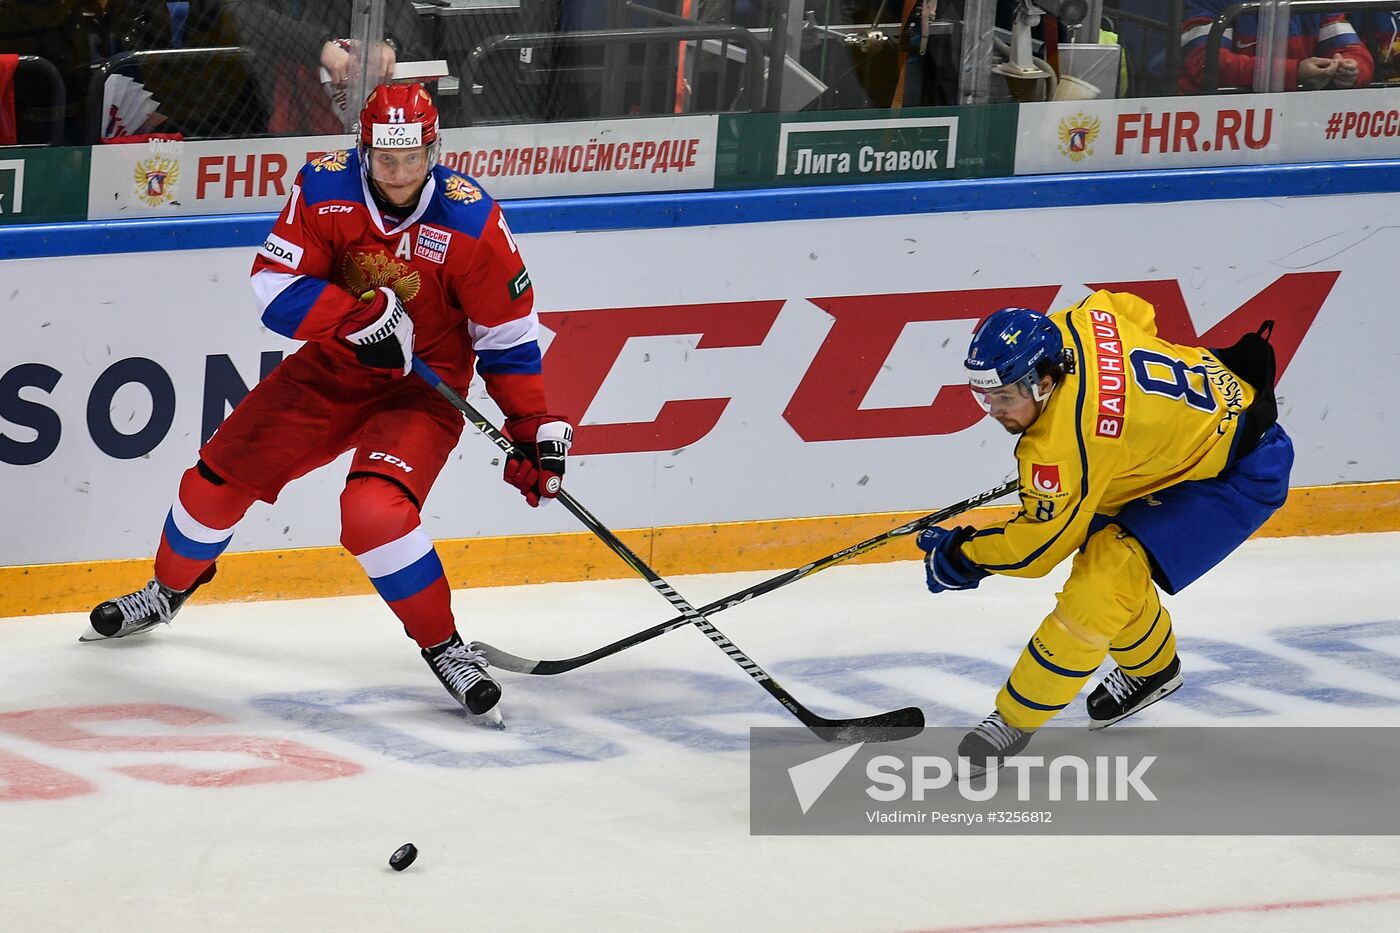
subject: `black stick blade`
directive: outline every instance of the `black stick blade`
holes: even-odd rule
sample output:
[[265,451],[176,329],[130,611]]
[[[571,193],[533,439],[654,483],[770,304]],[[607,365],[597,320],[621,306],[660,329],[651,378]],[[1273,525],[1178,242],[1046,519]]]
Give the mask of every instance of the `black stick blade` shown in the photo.
[[919,734],[925,725],[924,713],[917,707],[908,707],[872,716],[841,720],[821,720],[817,723],[808,724],[812,732],[825,741],[841,744],[860,742],[889,742],[909,738]]
[[549,663],[521,657],[502,650],[483,642],[474,642],[469,645],[470,650],[480,651],[490,665],[506,671],[525,674],[538,673],[555,673],[552,671],[541,671],[537,670],[541,665]]

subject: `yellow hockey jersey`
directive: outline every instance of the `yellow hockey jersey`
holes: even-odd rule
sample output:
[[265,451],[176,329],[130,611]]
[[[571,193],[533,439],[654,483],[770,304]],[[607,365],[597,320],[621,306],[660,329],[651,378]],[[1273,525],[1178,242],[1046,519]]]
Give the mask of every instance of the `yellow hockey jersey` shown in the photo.
[[1173,344],[1158,338],[1153,305],[1134,295],[1100,290],[1073,307],[1049,315],[1075,356],[1076,369],[1054,390],[1036,421],[1021,437],[1016,447],[1022,511],[1009,522],[983,529],[962,546],[965,557],[989,572],[1039,578],[1082,545],[1095,514],[1114,515],[1131,501],[1181,482],[1215,477],[1225,468],[1245,411],[1254,401],[1255,389],[1230,371],[1206,349]]

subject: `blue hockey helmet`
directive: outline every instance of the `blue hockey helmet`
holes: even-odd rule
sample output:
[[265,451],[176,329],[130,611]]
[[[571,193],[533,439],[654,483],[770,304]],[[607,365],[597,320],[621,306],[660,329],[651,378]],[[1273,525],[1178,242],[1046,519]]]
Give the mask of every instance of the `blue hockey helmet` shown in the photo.
[[984,409],[991,410],[984,393],[1006,386],[1024,386],[1025,394],[1039,402],[1045,400],[1050,393],[1041,393],[1039,364],[1044,361],[1061,364],[1065,357],[1064,341],[1059,330],[1044,314],[1025,308],[1004,308],[990,314],[973,335],[965,365],[973,395]]

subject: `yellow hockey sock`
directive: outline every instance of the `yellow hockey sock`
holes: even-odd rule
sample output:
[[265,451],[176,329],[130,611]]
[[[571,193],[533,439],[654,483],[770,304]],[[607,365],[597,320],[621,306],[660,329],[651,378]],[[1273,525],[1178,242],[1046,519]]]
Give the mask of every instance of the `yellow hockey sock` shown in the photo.
[[1068,704],[1098,667],[1108,650],[1108,639],[1075,625],[1062,616],[1058,607],[1047,616],[1022,652],[1006,683],[997,696],[996,707],[1008,724],[1023,730],[1033,730],[1042,725]]

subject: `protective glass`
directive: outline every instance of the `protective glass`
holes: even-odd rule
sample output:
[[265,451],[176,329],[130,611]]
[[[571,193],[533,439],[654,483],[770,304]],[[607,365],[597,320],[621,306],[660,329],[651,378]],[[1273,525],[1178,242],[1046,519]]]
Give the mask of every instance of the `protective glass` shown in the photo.
[[364,150],[371,177],[378,182],[392,184],[401,184],[408,180],[425,177],[434,163],[436,144],[409,150],[398,150],[368,148]]
[[1035,373],[1030,373],[1016,381],[1001,386],[984,389],[973,386],[969,387],[974,398],[983,410],[990,413],[995,408],[1001,410],[1018,404],[1027,399],[1040,400],[1038,378]]

